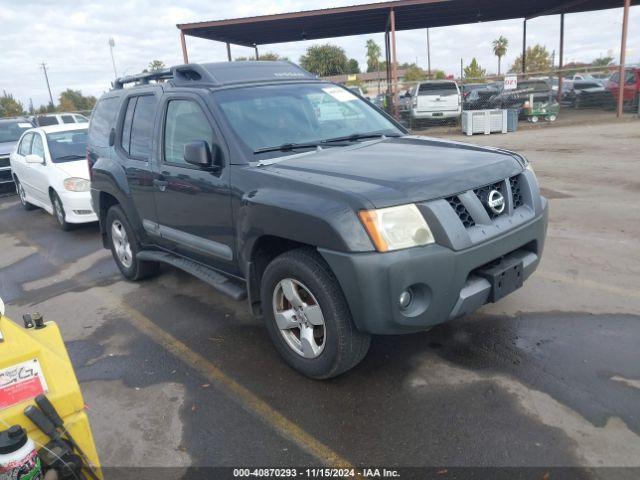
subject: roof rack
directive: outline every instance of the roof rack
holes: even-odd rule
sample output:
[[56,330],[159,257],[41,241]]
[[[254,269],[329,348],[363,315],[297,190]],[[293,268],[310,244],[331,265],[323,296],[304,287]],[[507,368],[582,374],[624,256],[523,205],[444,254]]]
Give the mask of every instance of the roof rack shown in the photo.
[[145,85],[152,81],[171,80],[174,85],[179,85],[196,81],[217,86],[218,83],[208,71],[197,64],[184,64],[165,69],[150,71],[118,78],[112,83],[113,89],[121,89],[127,84],[134,83],[137,85]]
[[140,84],[148,84],[152,80],[158,81],[173,78],[173,74],[171,69],[163,69],[161,70],[156,70],[149,72],[143,72],[138,74],[121,77],[116,79],[112,84],[114,89],[122,89],[125,84],[133,83]]

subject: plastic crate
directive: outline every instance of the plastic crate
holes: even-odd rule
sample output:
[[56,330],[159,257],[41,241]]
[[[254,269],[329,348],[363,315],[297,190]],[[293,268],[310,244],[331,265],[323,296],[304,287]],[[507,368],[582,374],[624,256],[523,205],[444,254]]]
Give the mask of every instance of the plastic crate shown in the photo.
[[462,132],[469,136],[477,133],[489,134],[498,132],[503,133],[507,133],[507,110],[473,110],[462,112],[461,122],[462,126]]

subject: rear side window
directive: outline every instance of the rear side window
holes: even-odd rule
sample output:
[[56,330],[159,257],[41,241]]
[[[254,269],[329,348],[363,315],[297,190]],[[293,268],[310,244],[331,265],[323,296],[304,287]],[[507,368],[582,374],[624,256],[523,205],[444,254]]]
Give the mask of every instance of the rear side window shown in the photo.
[[89,134],[89,144],[100,147],[109,147],[109,135],[114,122],[119,103],[119,97],[102,98],[96,106],[90,121]]
[[72,115],[61,115],[62,122],[65,124],[74,123],[75,123],[75,121]]
[[18,149],[18,153],[23,156],[30,154],[33,135],[32,133],[28,133],[23,137],[19,147]]
[[426,83],[420,84],[419,91],[419,95],[441,95],[439,96],[448,95],[454,95],[459,94],[455,83],[451,82],[442,83],[438,82],[439,83]]
[[130,150],[131,157],[148,158],[151,150],[151,139],[157,101],[154,95],[138,97],[131,125]]
[[37,122],[39,126],[43,126],[56,125],[58,124],[58,119],[54,116],[46,117],[48,116],[41,116],[43,117],[38,117]]
[[166,116],[164,138],[164,156],[165,162],[181,165],[186,165],[184,158],[184,146],[189,143],[196,141],[206,141],[210,148],[213,138],[213,131],[206,116],[198,104],[192,101],[184,100],[173,100],[168,103]]
[[142,96],[130,97],[128,101],[124,120],[123,124],[121,146],[131,157],[141,159],[148,159],[151,148],[151,139],[157,103],[156,97],[152,95]]

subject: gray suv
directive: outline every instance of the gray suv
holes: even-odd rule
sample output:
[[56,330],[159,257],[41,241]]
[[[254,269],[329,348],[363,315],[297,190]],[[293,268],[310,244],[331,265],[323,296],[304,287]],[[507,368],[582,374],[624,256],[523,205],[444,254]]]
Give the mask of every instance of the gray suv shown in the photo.
[[515,290],[535,271],[542,253],[547,225],[547,202],[540,194],[536,178],[526,159],[514,152],[410,135],[400,124],[376,107],[342,87],[324,81],[288,62],[236,62],[180,65],[169,69],[119,79],[97,104],[90,122],[88,148],[94,208],[99,217],[104,246],[110,248],[121,273],[133,281],[155,274],[161,262],[183,269],[236,299],[246,299],[253,314],[263,317],[274,345],[289,365],[311,378],[330,378],[352,368],[366,356],[372,334],[396,334],[422,331],[496,301]]

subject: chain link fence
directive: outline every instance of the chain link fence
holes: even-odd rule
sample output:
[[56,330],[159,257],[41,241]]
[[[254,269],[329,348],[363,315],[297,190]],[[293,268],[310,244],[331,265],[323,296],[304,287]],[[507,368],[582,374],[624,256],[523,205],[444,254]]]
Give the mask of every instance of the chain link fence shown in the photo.
[[[467,78],[463,79],[427,80],[413,82],[399,81],[397,95],[380,95],[370,98],[397,118],[411,130],[419,131],[445,125],[458,127],[467,132],[474,118],[481,118],[483,114],[492,116],[494,126],[499,123],[496,119],[502,113],[511,132],[526,123],[538,123],[579,124],[610,120],[616,117],[616,107],[620,89],[619,67],[615,66],[579,68],[559,69],[521,74],[510,74],[479,79]],[[625,68],[623,83],[623,115],[632,118],[639,118],[640,67],[629,66]],[[500,113],[491,111],[507,111]]]

